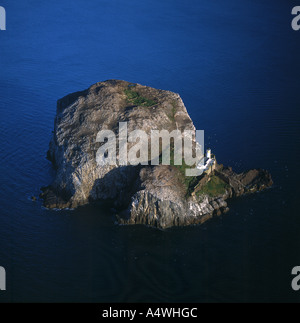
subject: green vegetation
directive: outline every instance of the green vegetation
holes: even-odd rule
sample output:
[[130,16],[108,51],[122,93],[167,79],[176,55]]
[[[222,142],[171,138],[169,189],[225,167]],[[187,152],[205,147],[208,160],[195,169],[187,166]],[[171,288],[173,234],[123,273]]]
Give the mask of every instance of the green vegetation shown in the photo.
[[205,184],[200,190],[196,192],[197,196],[201,195],[202,194],[206,194],[213,197],[214,196],[216,196],[224,194],[227,186],[227,184],[217,176],[216,177],[215,175],[211,177],[210,181]]
[[194,167],[195,166],[190,166],[185,163],[183,159],[182,164],[183,165],[174,165],[179,171],[181,174],[181,178],[184,185],[186,189],[186,195],[189,196],[190,196],[192,192],[193,192],[196,185],[198,184],[199,178],[195,176],[186,176],[186,169],[189,169]]
[[[186,176],[186,169],[189,169],[195,167],[195,164],[194,166],[190,166],[185,163],[184,158],[182,160],[182,165],[174,165],[174,145],[172,141],[171,143],[170,156],[170,165],[177,168],[180,173],[181,180],[184,186],[185,186],[186,194],[187,197],[191,195],[194,190],[195,186],[197,185],[199,181],[199,177],[195,176]],[[161,160],[160,158],[160,162],[161,164]]]
[[156,104],[157,103],[153,100],[148,99],[142,96],[137,92],[132,89],[134,87],[130,86],[128,88],[124,90],[125,93],[127,97],[127,99],[129,103],[137,106],[141,106],[150,107]]

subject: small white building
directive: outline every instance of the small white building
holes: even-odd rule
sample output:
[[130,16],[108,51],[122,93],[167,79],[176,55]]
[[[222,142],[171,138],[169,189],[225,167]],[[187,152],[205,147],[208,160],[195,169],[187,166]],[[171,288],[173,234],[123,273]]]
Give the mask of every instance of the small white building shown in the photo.
[[207,149],[206,153],[206,157],[209,159],[211,159],[211,149]]
[[209,171],[208,170],[212,167],[214,167],[216,161],[214,156],[212,155],[211,150],[212,149],[207,149],[206,153],[206,157],[204,157],[204,163],[199,163],[197,166],[198,169],[203,170],[203,172]]

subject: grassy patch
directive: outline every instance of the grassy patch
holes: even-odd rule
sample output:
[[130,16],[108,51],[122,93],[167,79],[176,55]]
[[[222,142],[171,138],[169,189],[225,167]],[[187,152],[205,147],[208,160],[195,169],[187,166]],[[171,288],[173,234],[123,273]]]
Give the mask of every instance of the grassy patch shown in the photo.
[[186,176],[186,169],[194,168],[186,164],[185,163],[183,159],[182,164],[183,165],[172,165],[177,168],[181,174],[181,178],[183,183],[185,187],[187,196],[190,196],[191,194],[194,190],[194,188],[197,184],[199,180],[198,177],[194,176]]
[[132,89],[132,87],[128,87],[128,88],[124,90],[125,95],[126,94],[128,102],[131,104],[138,106],[141,106],[150,107],[156,104],[157,103],[153,100],[148,99],[142,96],[137,92]]
[[195,167],[195,165],[191,166],[187,165],[184,160],[183,158],[182,161],[182,165],[175,165],[174,162],[174,147],[171,143],[170,160],[170,165],[174,167],[178,170],[180,174],[180,178],[184,186],[186,193],[187,197],[191,196],[192,192],[193,192],[195,187],[198,183],[199,181],[199,177],[195,176],[186,176],[186,169],[190,169]]
[[212,176],[209,182],[204,185],[196,194],[199,196],[199,195],[204,194],[208,195],[212,197],[224,194],[227,186],[227,184],[217,176]]

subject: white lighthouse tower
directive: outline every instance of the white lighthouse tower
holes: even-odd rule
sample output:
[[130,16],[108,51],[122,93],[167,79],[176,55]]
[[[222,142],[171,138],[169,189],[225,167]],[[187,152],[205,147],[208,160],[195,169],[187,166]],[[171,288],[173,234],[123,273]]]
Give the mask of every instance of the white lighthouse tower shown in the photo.
[[211,149],[207,149],[206,154],[207,159],[211,159]]

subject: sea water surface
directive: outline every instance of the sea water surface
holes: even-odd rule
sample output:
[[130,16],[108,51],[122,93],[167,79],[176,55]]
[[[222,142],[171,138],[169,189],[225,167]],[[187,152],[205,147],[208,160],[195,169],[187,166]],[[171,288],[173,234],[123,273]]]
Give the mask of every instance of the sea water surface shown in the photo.
[[[7,271],[7,291],[0,291],[0,301],[9,302],[162,302],[245,302],[300,301],[300,293],[291,289],[291,269],[300,263],[299,165],[300,49],[300,32],[293,31],[291,27],[293,1],[225,0],[142,0],[72,0],[49,1],[25,0],[20,2],[3,0],[1,4],[7,10],[7,31],[0,31],[0,124],[1,134],[0,157],[0,263]],[[270,170],[275,185],[267,191],[229,201],[230,212],[203,225],[159,230],[142,226],[117,226],[110,211],[91,205],[71,211],[56,211],[43,209],[41,201],[31,202],[31,195],[38,196],[40,187],[51,183],[54,173],[50,163],[45,158],[53,128],[57,100],[69,93],[85,89],[93,83],[114,78],[177,92],[181,95],[197,129],[204,129],[206,145],[212,148],[218,161],[239,171],[258,167]]]

